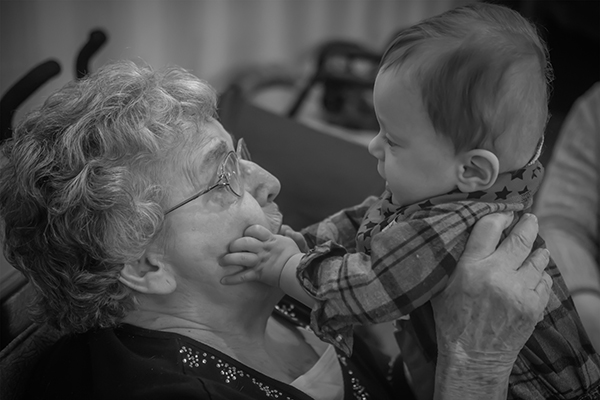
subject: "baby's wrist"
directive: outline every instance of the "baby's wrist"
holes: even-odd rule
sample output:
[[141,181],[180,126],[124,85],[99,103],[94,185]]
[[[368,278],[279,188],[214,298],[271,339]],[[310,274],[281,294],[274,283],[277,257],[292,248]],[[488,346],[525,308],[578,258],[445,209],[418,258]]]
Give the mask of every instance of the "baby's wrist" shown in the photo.
[[312,308],[316,301],[309,295],[301,284],[296,275],[297,269],[303,256],[306,255],[303,253],[297,253],[290,257],[285,264],[280,276],[279,287],[284,293],[294,298],[307,306]]
[[283,266],[280,271],[278,282],[278,287],[282,289],[285,284],[285,281],[291,279],[296,279],[296,270],[299,264],[301,259],[304,255],[304,253],[296,253],[290,257]]

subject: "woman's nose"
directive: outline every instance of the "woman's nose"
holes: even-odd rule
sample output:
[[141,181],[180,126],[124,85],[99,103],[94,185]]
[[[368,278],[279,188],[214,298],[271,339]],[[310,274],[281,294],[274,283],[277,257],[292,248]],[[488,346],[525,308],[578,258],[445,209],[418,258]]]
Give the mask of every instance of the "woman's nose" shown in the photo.
[[280,182],[277,178],[254,162],[244,160],[240,160],[241,167],[244,175],[245,189],[248,192],[254,197],[261,206],[263,206],[273,201],[279,193],[281,188]]

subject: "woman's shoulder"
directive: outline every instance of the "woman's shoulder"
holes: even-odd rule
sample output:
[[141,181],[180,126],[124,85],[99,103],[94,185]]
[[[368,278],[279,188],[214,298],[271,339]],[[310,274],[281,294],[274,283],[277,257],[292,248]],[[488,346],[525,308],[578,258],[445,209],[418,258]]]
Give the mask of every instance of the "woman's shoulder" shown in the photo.
[[32,394],[44,398],[78,399],[83,398],[146,399],[216,399],[239,400],[278,398],[294,400],[309,400],[307,396],[295,388],[266,376],[206,344],[176,333],[155,331],[125,324],[117,328],[97,330],[62,338],[38,366],[34,379],[37,386]]
[[165,334],[131,326],[123,326],[116,328],[95,330],[80,334],[66,336],[60,339],[38,362],[31,376],[28,398],[51,398],[72,399],[93,398],[132,399],[169,399],[173,398],[194,399],[243,399],[248,397],[237,397],[224,388],[216,388],[212,385],[205,385],[197,375],[188,373],[183,363],[186,354],[180,352],[181,342],[176,334]]
[[[264,375],[205,344],[175,333],[158,332],[128,325],[116,328],[91,331],[81,334],[64,337],[55,344],[37,365],[31,380],[30,394],[32,398],[53,398],[72,399],[87,398],[168,399],[172,398],[209,399],[256,399],[276,397],[286,399],[309,400],[308,396],[295,388]],[[358,390],[380,399],[392,398],[383,373],[377,371],[368,350],[364,348],[359,340],[353,356],[347,358],[339,354],[348,398],[354,398],[350,394]],[[279,318],[288,318],[288,323],[300,327],[305,326],[311,313],[302,305],[291,300],[282,302],[278,308]]]

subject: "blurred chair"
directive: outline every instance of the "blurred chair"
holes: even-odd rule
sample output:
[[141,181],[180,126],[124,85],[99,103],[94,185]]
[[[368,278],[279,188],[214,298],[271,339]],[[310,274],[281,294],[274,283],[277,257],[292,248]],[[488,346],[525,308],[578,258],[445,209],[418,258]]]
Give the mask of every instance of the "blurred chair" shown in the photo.
[[3,292],[0,300],[2,323],[2,349],[0,353],[0,400],[15,400],[22,399],[24,390],[28,382],[28,378],[38,360],[61,336],[59,332],[47,326],[34,323],[28,318],[28,306],[32,296],[32,286],[19,274],[20,278],[15,281],[12,291]]
[[284,222],[296,230],[321,220],[342,208],[358,204],[368,196],[381,194],[384,188],[384,182],[377,172],[377,160],[370,155],[365,147],[350,141],[321,132],[292,119],[275,114],[250,103],[245,97],[243,89],[233,83],[219,98],[219,116],[224,127],[237,138],[243,137],[247,143],[253,160],[277,177],[283,186],[276,200],[284,216]]
[[60,337],[59,332],[47,326],[33,323],[29,317],[28,310],[30,303],[33,298],[33,288],[21,273],[13,269],[4,278],[0,285],[0,315],[1,319],[0,332],[0,399],[5,400],[22,399],[24,389],[28,381],[28,377],[40,356]]
[[323,43],[317,50],[314,72],[299,92],[288,112],[288,117],[292,118],[296,116],[308,97],[309,92],[317,86],[322,86],[321,108],[323,116],[327,122],[350,129],[377,130],[378,126],[373,107],[372,95],[374,82],[378,71],[381,54],[353,41],[339,41],[335,40]]
[[61,70],[60,64],[56,60],[50,59],[39,64],[30,70],[12,86],[7,90],[0,100],[0,142],[12,137],[13,118],[16,111],[20,105],[38,89],[49,80],[59,74]]
[[2,350],[21,333],[31,326],[32,324],[27,311],[28,305],[32,299],[33,295],[31,287],[24,276],[17,270],[11,268],[5,275],[0,283],[0,350]]
[[[58,61],[51,59],[39,64],[31,69],[20,79],[6,91],[0,100],[0,142],[12,136],[13,118],[16,111],[21,104],[43,85],[61,72],[61,67]],[[90,61],[93,55],[105,44],[107,37],[103,30],[95,29],[90,32],[88,39],[79,51],[77,57],[75,64],[75,78],[80,79],[84,77],[88,74]]]

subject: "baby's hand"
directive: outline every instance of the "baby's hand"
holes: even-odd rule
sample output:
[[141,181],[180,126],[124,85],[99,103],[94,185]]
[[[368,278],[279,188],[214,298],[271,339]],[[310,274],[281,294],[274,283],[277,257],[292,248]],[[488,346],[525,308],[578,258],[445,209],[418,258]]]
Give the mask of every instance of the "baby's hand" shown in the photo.
[[259,281],[278,288],[281,272],[287,261],[294,255],[301,252],[293,239],[285,236],[272,234],[267,228],[259,225],[252,225],[245,230],[244,237],[234,240],[229,247],[230,252],[223,257],[222,264],[229,266],[242,266],[246,269],[220,279],[222,284],[237,284],[252,281]]
[[300,251],[306,253],[308,250],[308,246],[306,241],[304,237],[301,233],[294,230],[288,225],[283,224],[280,229],[279,234],[290,238],[294,240]]

